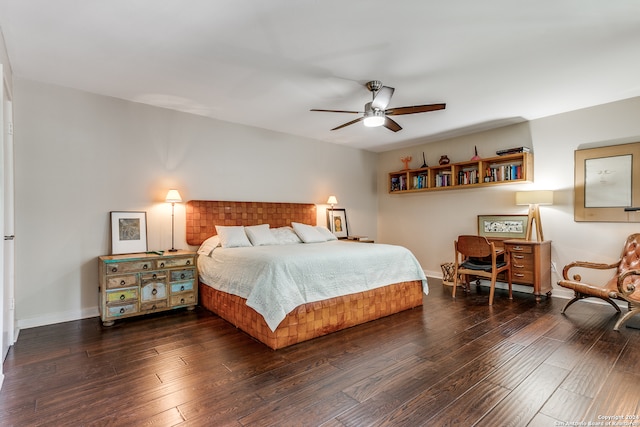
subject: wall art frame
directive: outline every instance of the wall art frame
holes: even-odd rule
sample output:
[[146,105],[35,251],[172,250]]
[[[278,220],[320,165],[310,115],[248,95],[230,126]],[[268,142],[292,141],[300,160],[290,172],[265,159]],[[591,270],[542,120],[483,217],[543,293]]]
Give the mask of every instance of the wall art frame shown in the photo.
[[111,237],[111,255],[119,254],[138,253],[147,252],[148,248],[147,237],[146,212],[142,211],[110,211]]
[[332,209],[330,207],[327,211],[327,225],[330,231],[340,239],[344,239],[348,238],[348,225],[346,213],[346,210],[342,208],[336,208]]
[[640,206],[640,151],[640,143],[634,143],[575,150],[574,182],[574,221],[579,222],[640,222],[640,213],[633,212],[633,207]]
[[512,239],[525,239],[527,234],[528,222],[528,215],[509,214],[507,215],[478,215],[478,235],[489,238]]

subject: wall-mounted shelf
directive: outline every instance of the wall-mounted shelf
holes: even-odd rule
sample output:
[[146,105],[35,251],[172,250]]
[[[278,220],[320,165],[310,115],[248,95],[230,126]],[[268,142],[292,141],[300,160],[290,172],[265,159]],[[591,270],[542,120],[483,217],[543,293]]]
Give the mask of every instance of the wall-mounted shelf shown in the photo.
[[446,190],[488,186],[492,185],[533,181],[533,157],[531,153],[524,152],[482,159],[416,169],[410,169],[389,173],[388,183],[390,194]]

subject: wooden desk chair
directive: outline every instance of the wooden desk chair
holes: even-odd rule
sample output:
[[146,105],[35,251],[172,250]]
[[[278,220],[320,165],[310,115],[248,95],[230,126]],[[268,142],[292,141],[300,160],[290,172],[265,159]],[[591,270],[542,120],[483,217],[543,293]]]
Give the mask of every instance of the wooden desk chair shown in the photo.
[[491,279],[489,301],[489,305],[493,305],[496,278],[499,273],[505,272],[508,279],[509,295],[509,299],[512,299],[512,286],[510,270],[510,261],[507,256],[503,261],[498,261],[498,257],[504,253],[504,249],[496,249],[495,242],[489,242],[484,236],[466,235],[460,235],[454,243],[455,254],[454,261],[454,279],[452,297],[455,298],[459,275],[465,275],[465,285],[469,289],[469,275],[487,278]]
[[[618,331],[620,326],[633,316],[640,313],[640,232],[629,236],[626,241],[619,260],[611,264],[576,261],[565,266],[563,270],[563,279],[557,283],[561,286],[575,291],[575,297],[567,303],[561,312],[564,314],[567,308],[577,301],[589,297],[599,298],[611,304],[618,312],[622,312],[613,299],[627,301],[629,311],[617,321],[613,329]],[[596,269],[600,270],[615,269],[614,275],[606,284],[598,285],[582,282],[581,274],[575,274],[569,279],[569,271],[574,268]]]

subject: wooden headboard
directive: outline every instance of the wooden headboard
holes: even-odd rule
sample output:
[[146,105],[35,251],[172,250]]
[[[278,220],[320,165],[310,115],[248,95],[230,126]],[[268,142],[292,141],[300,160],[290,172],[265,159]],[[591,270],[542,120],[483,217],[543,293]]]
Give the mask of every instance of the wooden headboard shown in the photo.
[[312,225],[316,225],[317,217],[315,204],[264,202],[205,201],[201,200],[191,200],[186,203],[186,240],[189,245],[198,246],[206,239],[216,234],[215,225],[228,226],[246,226],[264,224],[268,224],[273,228],[291,225],[291,222],[298,222]]

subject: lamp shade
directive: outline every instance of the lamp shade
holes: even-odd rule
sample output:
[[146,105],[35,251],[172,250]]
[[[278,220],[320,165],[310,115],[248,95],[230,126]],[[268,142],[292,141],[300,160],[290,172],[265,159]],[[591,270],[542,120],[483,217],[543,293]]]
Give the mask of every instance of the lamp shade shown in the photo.
[[174,189],[170,189],[167,194],[165,201],[165,202],[170,203],[178,203],[182,202],[182,199],[178,191]]
[[327,204],[334,205],[338,203],[336,198],[337,197],[332,195],[328,197]]
[[516,200],[515,205],[553,205],[553,191],[549,190],[539,190],[537,191],[518,191],[515,196]]

